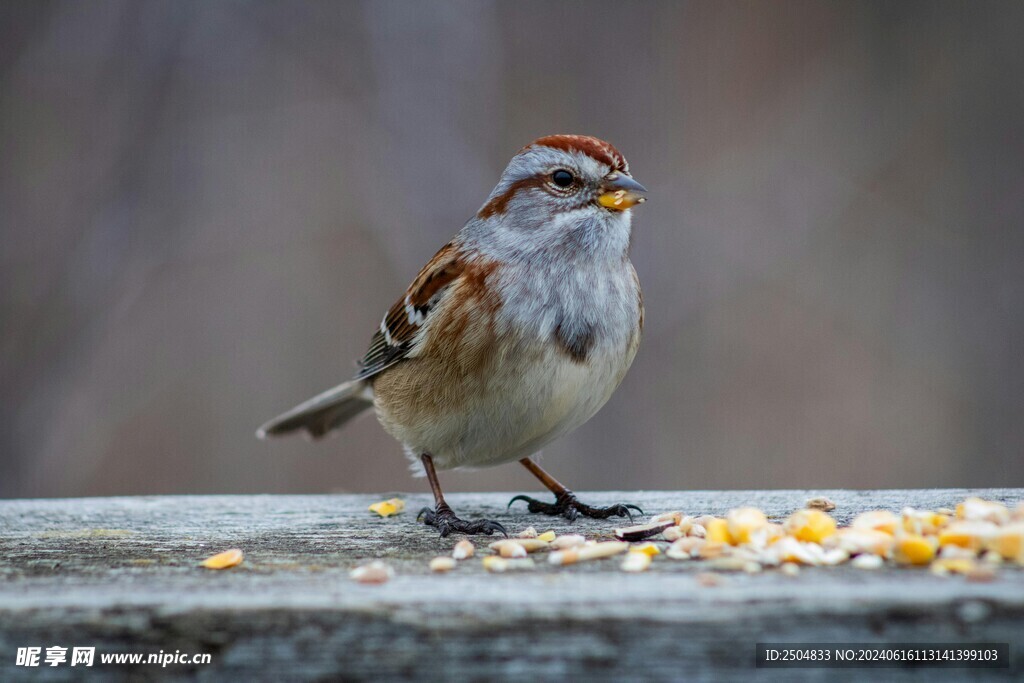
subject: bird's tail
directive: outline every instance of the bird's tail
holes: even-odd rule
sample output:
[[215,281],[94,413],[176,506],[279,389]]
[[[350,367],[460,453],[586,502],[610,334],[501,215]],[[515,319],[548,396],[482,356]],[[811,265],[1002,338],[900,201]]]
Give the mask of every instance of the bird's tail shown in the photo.
[[366,380],[353,380],[316,396],[262,425],[257,432],[257,437],[263,439],[268,437],[284,435],[301,429],[306,431],[311,438],[318,439],[338,428],[352,418],[361,413],[372,405],[372,393]]

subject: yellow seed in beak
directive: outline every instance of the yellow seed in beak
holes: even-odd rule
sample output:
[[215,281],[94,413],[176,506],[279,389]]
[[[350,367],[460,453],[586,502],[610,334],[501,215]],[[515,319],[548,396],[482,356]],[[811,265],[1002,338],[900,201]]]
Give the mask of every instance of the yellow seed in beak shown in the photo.
[[606,192],[598,196],[598,203],[605,208],[616,210],[625,210],[630,208],[637,204],[643,203],[645,199],[642,195],[624,190],[620,189],[613,192]]

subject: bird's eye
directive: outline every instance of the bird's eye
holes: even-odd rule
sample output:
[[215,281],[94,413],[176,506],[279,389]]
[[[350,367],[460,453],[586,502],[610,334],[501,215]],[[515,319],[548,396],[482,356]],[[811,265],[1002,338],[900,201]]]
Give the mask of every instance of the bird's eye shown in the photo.
[[560,188],[567,188],[573,183],[574,177],[572,173],[564,169],[560,169],[553,172],[551,178],[553,183]]

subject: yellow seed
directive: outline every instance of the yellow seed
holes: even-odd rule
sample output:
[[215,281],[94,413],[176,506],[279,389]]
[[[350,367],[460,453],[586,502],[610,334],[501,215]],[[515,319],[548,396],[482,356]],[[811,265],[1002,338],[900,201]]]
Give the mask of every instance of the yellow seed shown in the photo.
[[404,499],[393,498],[388,500],[383,501],[370,505],[368,509],[382,517],[389,517],[401,513],[405,507]]
[[785,526],[787,532],[796,539],[807,542],[820,543],[826,538],[834,534],[836,530],[836,522],[831,516],[819,510],[801,510],[792,514],[787,520]]
[[731,541],[728,527],[728,523],[725,519],[719,518],[714,518],[709,521],[705,527],[706,531],[706,540],[710,543],[716,543],[729,544]]
[[653,543],[647,542],[639,545],[630,547],[629,549],[629,553],[638,554],[644,554],[650,557],[660,554],[660,549]]
[[934,543],[928,538],[913,534],[906,534],[897,537],[894,553],[894,559],[901,564],[922,565],[930,563],[935,556],[936,548]]
[[624,558],[621,564],[621,570],[625,572],[636,573],[645,571],[650,566],[652,559],[650,555],[642,552],[629,552]]
[[958,521],[950,524],[941,530],[938,535],[938,541],[941,546],[954,545],[977,551],[981,549],[985,543],[995,535],[998,529],[993,523],[981,521]]
[[527,557],[527,550],[521,545],[517,543],[505,543],[498,549],[501,557],[506,559],[523,558]]
[[985,544],[988,549],[997,553],[1004,559],[1013,561],[1019,564],[1024,564],[1024,522],[1015,522],[999,529]]
[[949,517],[929,510],[918,510],[907,507],[902,512],[902,529],[910,534],[925,535],[934,535],[949,522]]
[[212,556],[204,560],[201,564],[204,567],[210,569],[227,569],[241,564],[244,558],[242,550],[238,549],[231,549]]
[[482,565],[487,572],[500,573],[506,571],[508,567],[508,560],[497,556],[487,556],[482,559]]
[[748,507],[731,510],[727,516],[727,530],[732,544],[741,544],[750,542],[752,534],[766,527],[768,523],[765,514],[757,508]]
[[930,569],[932,572],[940,575],[954,573],[967,574],[977,569],[977,564],[973,559],[965,558],[941,558],[931,562]]
[[861,513],[855,517],[850,526],[855,529],[866,529],[880,531],[891,535],[895,534],[897,529],[900,525],[901,521],[899,517],[890,511],[884,510],[874,510]]
[[555,532],[551,530],[545,532],[538,535],[537,538],[538,539],[549,543],[555,540],[556,536]]

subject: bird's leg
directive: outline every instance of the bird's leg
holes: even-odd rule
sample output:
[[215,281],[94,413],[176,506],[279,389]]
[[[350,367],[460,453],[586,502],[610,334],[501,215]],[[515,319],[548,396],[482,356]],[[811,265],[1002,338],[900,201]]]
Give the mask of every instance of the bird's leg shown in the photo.
[[551,515],[560,515],[572,522],[580,515],[597,519],[603,519],[613,516],[626,516],[632,521],[631,509],[642,515],[642,510],[635,505],[621,503],[602,508],[597,508],[581,503],[572,492],[529,458],[520,459],[521,464],[527,469],[556,496],[555,503],[546,503],[524,495],[517,495],[510,500],[509,506],[517,500],[527,501],[529,512]]
[[489,520],[465,521],[457,517],[447,504],[442,493],[431,456],[427,454],[422,454],[421,459],[429,481],[435,501],[435,505],[433,509],[426,507],[421,510],[416,519],[422,519],[426,525],[433,526],[439,530],[441,537],[447,537],[452,531],[467,534],[482,534],[491,535],[495,530],[508,537],[506,529],[500,524]]

